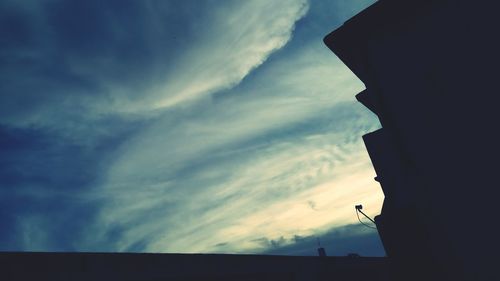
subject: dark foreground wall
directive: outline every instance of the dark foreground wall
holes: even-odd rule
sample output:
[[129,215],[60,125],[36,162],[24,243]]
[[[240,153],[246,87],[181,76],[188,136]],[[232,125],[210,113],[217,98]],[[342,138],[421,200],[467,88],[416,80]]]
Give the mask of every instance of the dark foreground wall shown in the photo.
[[301,257],[279,256],[195,254],[127,254],[105,253],[0,253],[0,280],[139,280],[270,280],[276,281],[293,280],[388,280],[387,271],[389,264],[387,258],[339,257]]
[[387,254],[398,262],[402,272],[413,272],[414,280],[429,280],[433,277],[443,280],[500,280],[500,275],[497,269],[500,227],[496,226],[500,165],[499,86],[500,46],[498,37],[500,22],[500,3],[496,1],[434,0],[381,0],[351,19],[325,38],[325,42],[364,83],[367,89],[357,95],[357,99],[377,115],[382,125],[381,129],[363,136],[385,196],[382,214],[375,219]]

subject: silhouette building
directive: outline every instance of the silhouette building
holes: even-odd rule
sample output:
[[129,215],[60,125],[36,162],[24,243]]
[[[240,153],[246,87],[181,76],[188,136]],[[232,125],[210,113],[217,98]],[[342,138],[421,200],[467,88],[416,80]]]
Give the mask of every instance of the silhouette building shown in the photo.
[[377,115],[383,128],[367,134],[363,138],[385,196],[382,212],[375,219],[386,253],[406,279],[412,277],[416,280],[500,280],[495,266],[498,231],[493,220],[497,203],[496,190],[500,185],[497,177],[499,166],[498,100],[499,48],[498,40],[499,16],[498,1],[471,1],[455,0],[417,1],[409,0],[401,1],[381,0],[349,20],[342,26],[325,37],[324,42],[351,70],[367,87],[356,96],[357,100]]

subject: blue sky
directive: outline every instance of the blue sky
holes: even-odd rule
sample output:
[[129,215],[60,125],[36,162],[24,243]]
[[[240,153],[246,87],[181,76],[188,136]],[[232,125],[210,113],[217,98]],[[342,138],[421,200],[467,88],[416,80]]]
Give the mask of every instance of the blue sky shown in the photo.
[[364,255],[385,255],[376,232],[357,224],[353,205],[362,203],[370,217],[380,213],[383,195],[373,178],[375,174],[361,139],[362,135],[379,127],[377,118],[354,99],[354,95],[364,89],[363,84],[322,44],[322,38],[373,1],[323,1],[315,0],[265,1],[19,1],[3,0],[0,6],[0,149],[0,250],[61,251],[264,253],[314,255],[318,236],[329,254],[343,255],[354,252]]

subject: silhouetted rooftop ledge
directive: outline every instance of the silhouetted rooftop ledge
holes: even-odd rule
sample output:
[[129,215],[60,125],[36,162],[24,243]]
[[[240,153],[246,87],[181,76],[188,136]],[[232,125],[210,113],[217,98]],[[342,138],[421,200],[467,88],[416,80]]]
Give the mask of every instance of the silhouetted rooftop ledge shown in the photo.
[[306,278],[313,276],[313,280],[318,280],[317,275],[335,277],[339,280],[348,280],[370,276],[375,276],[375,280],[382,280],[387,271],[388,262],[387,258],[377,257],[333,257],[299,256],[251,255],[227,254],[162,254],[140,253],[75,253],[63,252],[57,253],[35,252],[1,252],[0,257],[0,264],[2,268],[0,275],[0,280],[28,280],[32,278],[46,280],[184,280],[216,278],[212,280],[228,280],[233,277],[254,277],[258,280],[311,280]]
[[433,1],[397,0],[380,0],[359,13],[347,21],[337,29],[327,35],[323,40],[330,50],[336,54],[351,71],[363,81],[367,78],[369,71],[370,63],[367,59],[371,53],[376,52],[370,45],[370,41],[375,40],[385,40],[386,37],[394,38],[395,31],[409,25],[418,24],[418,18],[422,18],[422,14],[430,10],[429,6],[434,4]]

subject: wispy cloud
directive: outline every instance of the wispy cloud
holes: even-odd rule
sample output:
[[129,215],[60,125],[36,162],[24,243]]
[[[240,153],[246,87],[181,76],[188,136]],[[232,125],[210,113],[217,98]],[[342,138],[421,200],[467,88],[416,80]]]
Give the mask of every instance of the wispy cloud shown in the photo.
[[[258,74],[251,85],[234,88],[225,100],[213,102],[207,110],[172,123],[172,117],[167,114],[156,123],[126,143],[112,167],[100,192],[108,190],[112,204],[103,208],[100,225],[108,225],[111,233],[115,227],[122,230],[117,249],[130,251],[143,237],[154,237],[153,243],[142,245],[146,251],[180,252],[215,251],[259,251],[259,244],[252,241],[262,236],[274,238],[283,236],[288,239],[293,235],[309,235],[330,227],[354,222],[353,204],[360,202],[374,206],[372,214],[379,212],[381,195],[373,181],[373,172],[360,138],[361,134],[376,126],[368,112],[353,102],[341,102],[320,96],[335,93],[339,84],[345,89],[351,80],[353,90],[359,90],[359,84],[348,75],[337,75],[338,83],[326,84],[328,89],[318,90],[316,96],[301,97],[300,89],[293,89],[295,82],[312,83],[306,80],[265,86],[268,76],[265,72],[260,79]],[[290,68],[288,75],[283,74],[280,81],[294,81],[294,68]],[[308,206],[309,201],[315,201],[317,211],[312,211]],[[312,67],[311,71],[322,71]],[[223,248],[219,243],[227,243]]]
[[[355,219],[353,205],[360,202],[372,207],[371,214],[377,213],[381,197],[374,193],[373,173],[359,143],[350,143],[340,146],[328,144],[328,139],[340,137],[334,133],[297,137],[275,143],[260,145],[243,151],[225,152],[221,155],[214,153],[207,157],[204,153],[200,157],[210,159],[183,173],[188,178],[162,177],[162,168],[138,162],[134,169],[138,175],[145,170],[153,169],[155,174],[161,177],[150,183],[151,176],[146,177],[148,181],[116,184],[108,183],[112,196],[104,209],[98,226],[109,225],[111,231],[115,226],[123,230],[117,246],[118,250],[129,250],[136,242],[145,237],[155,237],[143,250],[171,252],[224,251],[234,252],[259,250],[259,244],[252,241],[262,236],[274,239],[284,236],[288,239],[294,235],[311,235],[330,227],[353,223]],[[310,210],[309,201],[314,201],[316,210]],[[225,247],[210,247],[223,242],[228,243]],[[159,152],[157,157],[163,158]]]
[[[17,206],[0,206],[0,221],[17,234],[2,239],[16,240],[16,249],[49,249],[172,252],[265,252],[270,244],[262,241],[276,241],[280,247],[291,244],[295,237],[309,237],[354,222],[353,204],[363,203],[371,216],[379,212],[382,194],[372,179],[374,175],[360,136],[378,126],[375,117],[355,102],[353,96],[364,87],[343,64],[322,45],[321,39],[332,27],[318,28],[316,17],[325,21],[340,5],[297,0],[284,2],[256,1],[229,1],[223,5],[208,1],[124,2],[122,9],[91,1],[85,4],[44,3],[20,5],[10,1],[7,5],[13,20],[23,19],[26,38],[16,39],[14,30],[8,34],[12,48],[5,48],[0,55],[5,64],[2,68],[0,132],[12,139],[0,152],[7,156],[0,162],[2,191]],[[68,237],[53,239],[64,225],[68,225]],[[94,22],[85,22],[85,15],[92,15]],[[26,204],[33,207],[23,209],[19,207]],[[35,139],[41,142],[18,142]]]
[[221,5],[209,13],[207,22],[203,22],[202,31],[189,49],[179,58],[173,61],[174,69],[167,79],[164,86],[154,91],[155,97],[152,102],[154,107],[165,107],[174,105],[187,100],[191,100],[202,95],[206,95],[236,85],[251,71],[263,63],[271,53],[283,47],[289,40],[292,34],[296,21],[305,15],[308,7],[307,0],[295,0],[284,3],[265,1],[247,1],[243,3],[236,2],[226,6]]

